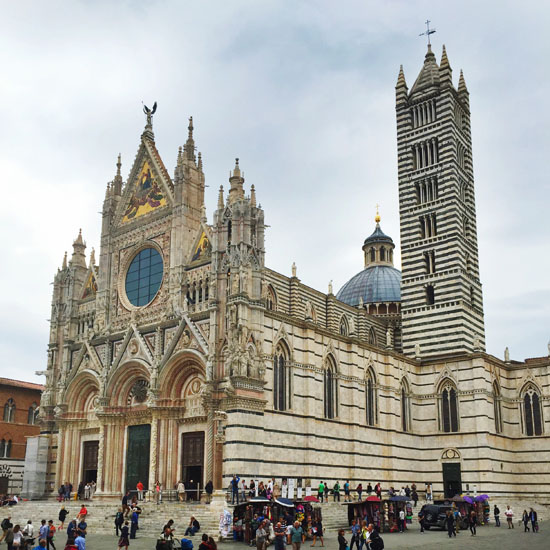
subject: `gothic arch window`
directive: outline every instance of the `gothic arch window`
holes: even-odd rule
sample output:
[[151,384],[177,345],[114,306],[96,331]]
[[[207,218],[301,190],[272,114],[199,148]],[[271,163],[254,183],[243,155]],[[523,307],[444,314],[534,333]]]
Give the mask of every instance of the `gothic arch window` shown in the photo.
[[369,426],[374,426],[377,422],[377,401],[375,381],[375,376],[373,371],[370,367],[367,372],[365,391],[366,419],[366,424]]
[[289,354],[288,349],[282,342],[277,345],[273,360],[273,409],[283,411],[291,407],[292,383],[292,377],[291,368],[288,363],[289,359]]
[[350,330],[348,321],[345,315],[343,315],[340,321],[340,335],[345,336],[349,336]]
[[325,418],[330,419],[336,418],[338,415],[338,396],[337,377],[336,364],[332,356],[328,356],[325,362],[323,373],[324,379],[324,414]]
[[524,390],[522,402],[523,407],[524,427],[524,433],[528,436],[535,436],[542,435],[543,432],[542,425],[543,427],[540,395],[538,391],[534,386],[530,385]]
[[34,425],[37,423],[38,415],[38,408],[36,403],[34,403],[29,407],[28,414],[28,424]]
[[12,439],[8,440],[2,439],[0,442],[0,458],[9,458],[11,455]]
[[454,432],[458,432],[458,397],[456,388],[450,380],[446,380],[442,386],[440,392],[440,430],[447,433]]
[[266,304],[266,308],[271,311],[276,311],[277,309],[277,300],[275,292],[272,286],[270,284],[268,287],[267,293]]
[[376,333],[373,327],[371,327],[369,331],[369,344],[376,346],[377,344],[377,340]]
[[3,418],[4,422],[14,422],[15,420],[15,412],[16,408],[14,400],[10,397],[5,404],[4,407],[4,413]]
[[232,222],[230,219],[228,222],[227,229],[228,241],[230,244],[232,237]]
[[502,426],[501,403],[501,394],[500,389],[498,384],[495,380],[493,383],[493,393],[494,413],[495,429],[496,433],[502,433]]
[[410,388],[407,380],[403,379],[401,383],[400,395],[401,405],[401,414],[402,432],[409,432],[411,428],[410,401]]

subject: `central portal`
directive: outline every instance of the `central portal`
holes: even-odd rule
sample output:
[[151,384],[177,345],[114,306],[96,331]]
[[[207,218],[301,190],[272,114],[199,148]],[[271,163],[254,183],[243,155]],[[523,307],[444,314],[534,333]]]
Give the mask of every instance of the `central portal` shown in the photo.
[[141,481],[146,489],[148,489],[149,472],[150,438],[151,426],[147,423],[146,425],[128,426],[128,440],[126,462],[126,490],[135,491],[137,483]]
[[443,478],[444,494],[445,498],[451,498],[462,493],[461,467],[460,463],[443,463]]
[[83,445],[83,480],[86,484],[96,480],[97,476],[97,472],[99,441],[85,441]]
[[204,460],[204,431],[185,433],[182,434],[182,479],[185,485],[188,499],[197,500],[200,498],[200,491],[204,486],[203,474]]

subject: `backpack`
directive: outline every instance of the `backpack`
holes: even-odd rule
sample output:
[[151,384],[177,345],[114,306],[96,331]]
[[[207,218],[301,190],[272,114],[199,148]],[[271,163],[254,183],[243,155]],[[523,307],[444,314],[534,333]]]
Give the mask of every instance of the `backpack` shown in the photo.
[[370,548],[373,550],[383,550],[384,548],[384,543],[382,538],[378,533],[377,535],[373,540],[371,534]]
[[5,518],[0,525],[3,530],[7,530],[9,527],[10,521],[6,518]]

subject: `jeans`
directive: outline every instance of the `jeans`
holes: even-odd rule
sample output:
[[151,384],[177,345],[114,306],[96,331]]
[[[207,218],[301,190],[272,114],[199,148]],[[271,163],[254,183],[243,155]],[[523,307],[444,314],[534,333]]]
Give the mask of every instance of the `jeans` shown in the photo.
[[499,515],[495,515],[495,525],[496,527],[500,527],[500,520]]
[[47,549],[50,550],[50,546],[54,549],[52,550],[56,550],[56,548],[53,542],[53,537],[48,537],[47,540]]
[[475,536],[476,534],[476,524],[471,524],[470,527],[471,534]]
[[138,525],[137,523],[133,523],[132,521],[131,525],[130,534],[130,539],[135,539],[136,537],[136,533]]
[[235,497],[237,501],[237,504],[239,504],[239,493],[238,489],[236,490],[232,490],[232,504],[236,503],[235,502]]
[[197,530],[196,526],[191,526],[187,528],[184,535],[186,536],[190,535],[192,536],[196,533],[198,529]]
[[300,550],[301,544],[301,542],[292,542],[292,550]]

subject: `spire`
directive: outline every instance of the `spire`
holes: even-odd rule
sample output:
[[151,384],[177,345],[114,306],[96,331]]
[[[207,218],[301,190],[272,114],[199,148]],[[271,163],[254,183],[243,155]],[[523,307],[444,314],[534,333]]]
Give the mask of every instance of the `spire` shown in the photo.
[[122,182],[123,184],[121,173],[121,155],[119,152],[117,160],[117,165],[116,163],[117,169],[116,174],[113,183],[113,190],[115,195],[121,195],[122,189]]
[[231,183],[229,194],[229,203],[231,204],[236,201],[244,198],[244,191],[243,189],[244,177],[242,177],[238,157],[235,160],[235,166],[232,174],[229,179],[230,185]]
[[223,185],[220,185],[218,200],[218,206],[217,204],[218,209],[223,209],[224,207],[224,199],[223,194],[224,192]]
[[377,203],[376,208],[376,213],[375,218],[374,218],[376,223],[379,224],[381,220],[381,218],[379,214],[379,206]]
[[440,77],[440,81],[452,87],[452,69],[448,60],[445,46],[443,44],[441,61],[439,69]]
[[255,187],[252,183],[250,193],[250,203],[252,207],[256,207],[256,198]]
[[63,260],[62,264],[62,268],[63,270],[67,268],[67,251],[65,251]]
[[205,224],[207,223],[207,219],[206,208],[204,204],[203,204],[201,208],[201,221]]
[[404,73],[402,64],[400,67],[399,73],[396,85],[396,104],[402,104],[407,101],[408,91],[407,85],[405,79]]
[[460,74],[458,88],[458,92],[459,94],[463,94],[463,93],[467,94],[469,93],[467,89],[462,69],[461,68]]
[[193,136],[193,132],[194,128],[192,115],[189,119],[188,132],[188,138],[184,147],[185,158],[190,161],[195,162],[195,144]]
[[89,263],[89,267],[95,266],[95,250],[93,247],[91,250]]
[[73,243],[73,252],[71,260],[71,264],[75,266],[80,266],[86,268],[85,251],[86,245],[82,237],[82,230],[80,229],[77,237]]
[[400,65],[400,68],[397,81],[396,88],[396,89],[403,88],[407,89],[407,86],[404,73],[403,66],[404,65]]
[[428,47],[423,66],[414,84],[411,89],[410,96],[417,90],[424,89],[433,86],[439,86],[439,68],[434,54],[431,48],[431,44],[428,44]]
[[179,146],[178,150],[177,161],[177,166],[180,167],[182,166],[183,162],[183,150],[182,146]]

